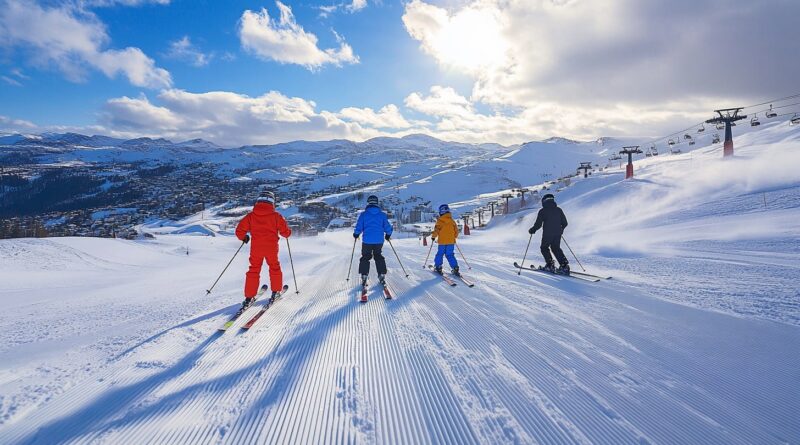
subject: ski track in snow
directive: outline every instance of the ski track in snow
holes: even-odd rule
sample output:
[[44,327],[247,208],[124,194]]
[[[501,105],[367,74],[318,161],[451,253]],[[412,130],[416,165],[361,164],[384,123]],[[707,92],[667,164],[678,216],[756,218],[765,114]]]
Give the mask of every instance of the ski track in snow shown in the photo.
[[797,389],[800,334],[797,327],[715,313],[641,296],[630,283],[586,283],[525,272],[521,276],[491,253],[470,259],[474,269],[465,272],[478,282],[475,288],[451,287],[417,265],[423,250],[406,242],[395,242],[412,276],[408,281],[395,269],[389,283],[397,298],[385,301],[378,286],[371,287],[369,303],[358,303],[356,281],[345,282],[347,255],[336,256],[317,268],[315,279],[304,273],[300,295],[290,290],[249,332],[238,329],[247,316],[222,335],[215,330],[233,310],[239,282],[233,279],[220,298],[205,302],[205,309],[190,315],[172,315],[174,323],[135,342],[123,342],[107,364],[88,369],[85,378],[73,378],[62,391],[0,425],[1,443],[561,443],[790,443],[800,438],[800,427],[794,418],[800,403]]

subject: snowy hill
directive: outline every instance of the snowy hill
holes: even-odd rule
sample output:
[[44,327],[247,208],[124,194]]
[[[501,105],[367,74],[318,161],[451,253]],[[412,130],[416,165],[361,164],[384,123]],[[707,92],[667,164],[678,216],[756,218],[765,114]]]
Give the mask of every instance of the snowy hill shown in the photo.
[[[1,290],[0,443],[601,443],[693,443],[738,444],[800,443],[800,293],[800,178],[793,169],[800,159],[800,130],[781,121],[737,137],[735,158],[722,160],[721,147],[697,142],[700,149],[675,156],[658,156],[637,162],[635,179],[626,181],[617,167],[574,180],[556,196],[571,221],[564,236],[588,270],[615,278],[593,283],[524,270],[519,276],[510,264],[521,259],[536,210],[497,218],[489,227],[459,240],[477,285],[450,287],[421,267],[428,249],[415,238],[393,240],[410,277],[405,279],[390,249],[387,254],[395,300],[383,300],[374,288],[367,304],[357,303],[354,283],[345,281],[353,241],[347,230],[291,240],[300,293],[288,293],[249,331],[216,332],[240,302],[247,255],[241,253],[209,297],[204,292],[239,245],[231,236],[159,235],[149,242],[83,238],[0,240]],[[479,166],[455,163],[447,170],[405,184],[408,193],[425,188],[445,194],[459,174],[475,180],[464,193],[491,193],[509,182],[487,183],[500,169],[511,181],[539,183],[538,171],[517,166],[544,157],[552,144],[566,166],[601,153],[608,146],[559,140],[525,145],[510,153],[497,153]],[[281,242],[285,279],[294,289],[287,251]],[[536,235],[526,262],[539,263]],[[340,164],[325,164],[297,173],[298,177]],[[202,227],[206,220],[186,220],[186,226]]]

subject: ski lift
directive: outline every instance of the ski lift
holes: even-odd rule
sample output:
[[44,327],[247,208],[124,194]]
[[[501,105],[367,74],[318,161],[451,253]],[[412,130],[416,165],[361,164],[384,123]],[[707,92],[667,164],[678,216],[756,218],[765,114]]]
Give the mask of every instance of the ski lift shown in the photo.
[[719,134],[715,134],[713,137],[712,144],[715,144],[720,143],[720,136]]
[[695,141],[694,139],[690,139],[688,145],[695,145]]
[[790,124],[793,125],[800,125],[800,117],[796,112],[792,118],[791,117]]
[[757,116],[754,115],[750,122],[751,127],[755,127],[761,125],[760,121],[758,120]]
[[689,134],[688,133],[684,134],[684,139],[687,140],[691,140],[692,138],[693,137]]
[[668,142],[669,147],[670,146],[674,146],[675,145],[675,141],[674,140],[670,138]]
[[777,117],[778,113],[773,110],[773,107],[771,103],[770,108],[765,114],[766,118],[773,118]]
[[701,133],[705,131],[705,128],[703,124],[701,124],[701,126],[697,129],[697,133]]
[[721,123],[717,123],[715,128],[718,130],[725,130],[725,124],[720,122]]

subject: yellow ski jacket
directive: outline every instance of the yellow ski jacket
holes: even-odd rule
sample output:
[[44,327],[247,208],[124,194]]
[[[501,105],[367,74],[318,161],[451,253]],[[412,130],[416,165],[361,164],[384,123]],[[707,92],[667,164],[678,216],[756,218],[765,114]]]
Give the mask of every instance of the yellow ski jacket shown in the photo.
[[459,231],[457,224],[453,219],[450,213],[445,214],[440,216],[437,221],[434,229],[432,233],[432,237],[438,239],[438,244],[455,244]]

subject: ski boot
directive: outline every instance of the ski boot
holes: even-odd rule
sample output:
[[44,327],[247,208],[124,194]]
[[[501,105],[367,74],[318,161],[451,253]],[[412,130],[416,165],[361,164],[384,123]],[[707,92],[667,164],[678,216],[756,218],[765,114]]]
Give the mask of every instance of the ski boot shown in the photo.
[[554,273],[556,273],[556,270],[553,263],[546,263],[541,269],[547,272]]
[[561,265],[556,271],[556,273],[564,275],[570,275],[570,268],[568,264],[563,264],[565,265]]
[[452,274],[460,277],[460,271],[458,266],[457,266],[452,269]]
[[361,275],[361,283],[362,287],[366,287],[367,286],[368,276],[369,275]]
[[256,298],[245,298],[240,308],[237,312],[237,316],[242,314],[244,312],[249,308],[251,307],[255,299]]
[[273,291],[270,297],[269,305],[270,304],[272,304],[280,294],[280,292],[274,291]]
[[386,284],[385,278],[385,274],[379,274],[378,277],[380,284],[385,286]]
[[442,275],[443,275],[443,271],[442,266],[435,266],[434,268],[434,272],[439,274]]

